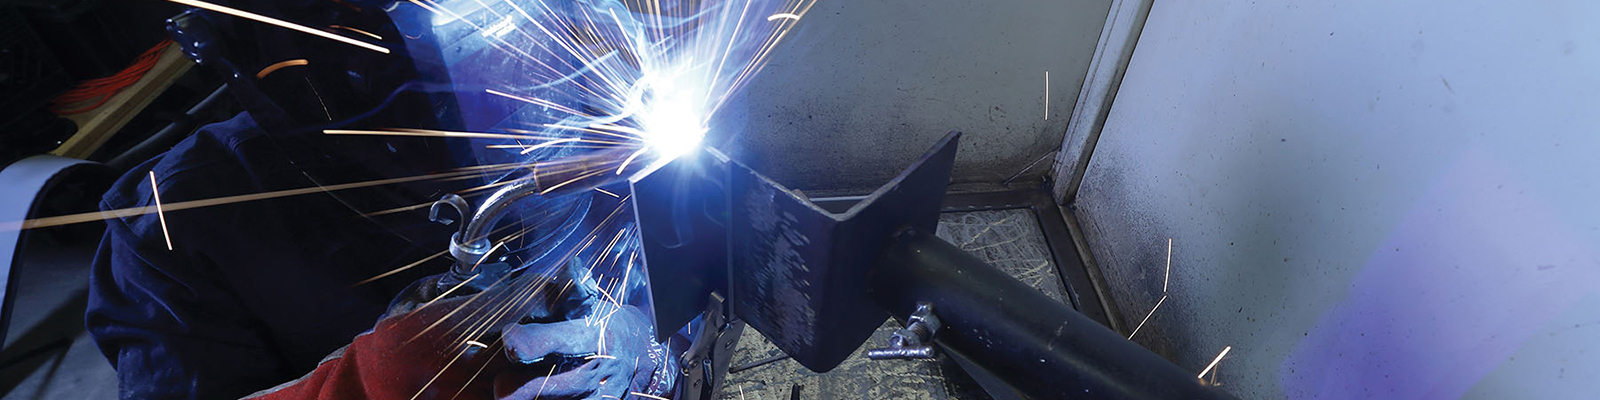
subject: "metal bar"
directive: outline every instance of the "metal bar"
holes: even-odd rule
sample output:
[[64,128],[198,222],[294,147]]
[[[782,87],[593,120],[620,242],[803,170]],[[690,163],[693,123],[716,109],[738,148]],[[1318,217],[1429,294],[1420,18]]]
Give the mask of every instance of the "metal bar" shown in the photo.
[[[1073,308],[1099,323],[1118,331],[1125,331],[1121,320],[1110,306],[1109,302],[1097,288],[1096,276],[1101,276],[1084,262],[1074,242],[1063,210],[1055,204],[1046,187],[1032,189],[984,192],[950,193],[946,195],[942,205],[942,212],[959,212],[1028,209],[1033,211],[1052,256],[1052,260]],[[829,211],[842,212],[861,200],[865,196],[849,196],[811,199],[818,206]]]
[[911,314],[919,301],[931,303],[944,328],[934,336],[935,343],[945,350],[973,362],[1030,398],[1176,399],[1227,399],[1231,396],[1198,380],[1195,376],[1094,321],[1053,300],[994,267],[927,232],[912,230],[903,231],[884,253],[868,278],[874,300],[899,319]]

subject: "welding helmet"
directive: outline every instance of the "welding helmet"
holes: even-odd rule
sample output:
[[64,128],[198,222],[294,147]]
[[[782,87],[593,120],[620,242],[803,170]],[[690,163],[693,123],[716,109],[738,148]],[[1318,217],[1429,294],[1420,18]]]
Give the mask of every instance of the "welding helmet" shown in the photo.
[[[335,133],[410,130],[432,132],[491,132],[525,128],[544,119],[548,108],[492,95],[480,89],[490,83],[503,88],[510,81],[528,87],[543,77],[518,72],[480,35],[440,21],[423,4],[446,5],[430,1],[418,2],[314,0],[284,1],[240,0],[213,3],[277,19],[349,39],[340,41],[208,10],[191,10],[169,21],[169,31],[186,53],[203,67],[223,76],[235,98],[282,151],[283,157],[314,183],[364,217],[382,225],[423,249],[444,250],[454,228],[429,220],[429,204],[448,194],[458,194],[472,202],[525,175],[524,166],[589,150],[575,147],[550,147],[528,151],[525,142],[505,137],[463,137],[444,135],[363,135]],[[559,196],[533,196],[520,201],[505,217],[505,229],[524,233],[506,245],[501,252],[512,265],[532,263],[569,238],[587,216],[596,191]],[[535,95],[573,107],[582,106],[543,92]]]

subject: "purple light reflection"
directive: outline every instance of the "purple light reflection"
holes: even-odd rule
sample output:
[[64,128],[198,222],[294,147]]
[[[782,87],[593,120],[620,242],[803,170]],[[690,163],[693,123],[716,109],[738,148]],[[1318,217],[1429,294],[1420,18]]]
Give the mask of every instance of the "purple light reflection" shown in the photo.
[[1569,226],[1499,159],[1483,151],[1469,151],[1417,202],[1349,286],[1345,299],[1327,312],[1278,368],[1285,394],[1293,398],[1458,398],[1517,350],[1533,334],[1596,289],[1596,258]]

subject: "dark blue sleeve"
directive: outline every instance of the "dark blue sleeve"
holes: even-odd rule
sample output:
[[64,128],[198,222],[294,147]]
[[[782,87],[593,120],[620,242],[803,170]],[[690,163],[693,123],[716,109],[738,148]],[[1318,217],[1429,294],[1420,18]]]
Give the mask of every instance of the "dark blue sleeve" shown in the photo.
[[[118,370],[123,399],[237,398],[304,375],[330,352],[345,345],[360,332],[370,329],[395,295],[416,279],[443,271],[450,263],[442,258],[430,264],[414,264],[441,249],[450,230],[439,228],[440,240],[419,247],[361,215],[341,200],[323,192],[175,209],[174,204],[314,187],[302,164],[295,164],[279,138],[262,132],[246,114],[224,122],[207,126],[163,155],[129,172],[106,193],[100,208],[108,213],[107,229],[92,271],[86,325],[104,354]],[[149,174],[155,174],[165,211],[166,231],[157,214],[139,212],[155,205]],[[330,182],[353,182],[376,179],[358,167],[344,175],[323,177]],[[297,158],[305,162],[366,162],[364,158],[326,158],[311,154]],[[389,276],[394,267],[410,264],[417,266]],[[381,274],[387,277],[362,285],[355,284]],[[336,144],[312,141],[315,150]],[[403,215],[409,220],[426,221],[421,215]],[[166,239],[169,232],[173,248],[168,250]]]
[[[173,198],[201,197],[218,190],[227,191],[225,183],[185,178],[203,170],[208,175],[230,176],[226,147],[216,145],[217,137],[235,137],[253,128],[248,116],[242,115],[227,122],[211,125],[172,151],[129,172],[107,193],[100,206],[107,215],[107,227],[91,270],[86,328],[118,373],[121,399],[206,399],[237,398],[281,382],[289,373],[258,320],[219,271],[211,250],[196,245],[195,235],[216,236],[193,228],[175,231],[172,239],[180,245],[168,251],[167,238],[158,215],[122,211],[155,205],[148,175],[153,171],[161,184],[159,192],[169,204]],[[166,213],[167,222],[191,227],[209,221],[214,224],[227,215],[212,211],[189,213]]]
[[111,220],[92,269],[87,328],[118,372],[121,399],[203,399],[236,398],[276,384],[282,368],[252,323],[239,317],[245,315],[223,287],[197,271],[202,270],[178,253],[168,251],[160,232],[150,235],[148,219],[139,217],[129,224],[117,219]]

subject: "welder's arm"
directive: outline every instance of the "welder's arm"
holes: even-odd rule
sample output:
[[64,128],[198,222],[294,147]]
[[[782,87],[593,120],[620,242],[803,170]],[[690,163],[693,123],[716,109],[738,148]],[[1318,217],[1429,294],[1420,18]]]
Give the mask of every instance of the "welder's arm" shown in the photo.
[[466,304],[468,297],[440,301],[412,312],[379,320],[372,331],[357,336],[352,343],[326,358],[310,373],[296,380],[253,394],[245,399],[461,399],[465,400],[493,398],[492,376],[511,365],[498,350],[500,343],[486,344],[487,348],[465,343],[451,343],[459,334],[450,318],[452,312]]
[[[457,325],[473,310],[491,304],[473,304],[473,297],[459,297],[437,301],[408,313],[382,319],[373,330],[357,337],[350,345],[331,356],[305,377],[247,397],[253,400],[286,399],[401,399],[426,398],[485,399],[584,399],[627,398],[630,391],[661,396],[670,388],[672,371],[661,368],[665,352],[651,340],[650,325],[635,307],[610,308],[606,315],[593,315],[589,318],[544,324],[534,323],[507,325],[500,335],[487,335],[482,342],[466,343]],[[561,356],[574,365],[554,372],[531,365]]]
[[108,228],[92,267],[86,327],[118,372],[121,399],[196,399],[233,398],[279,383],[283,376],[291,373],[253,326],[258,323],[246,319],[249,314],[218,279],[202,272],[209,267],[195,264],[205,258],[166,249],[155,218],[108,219]]

